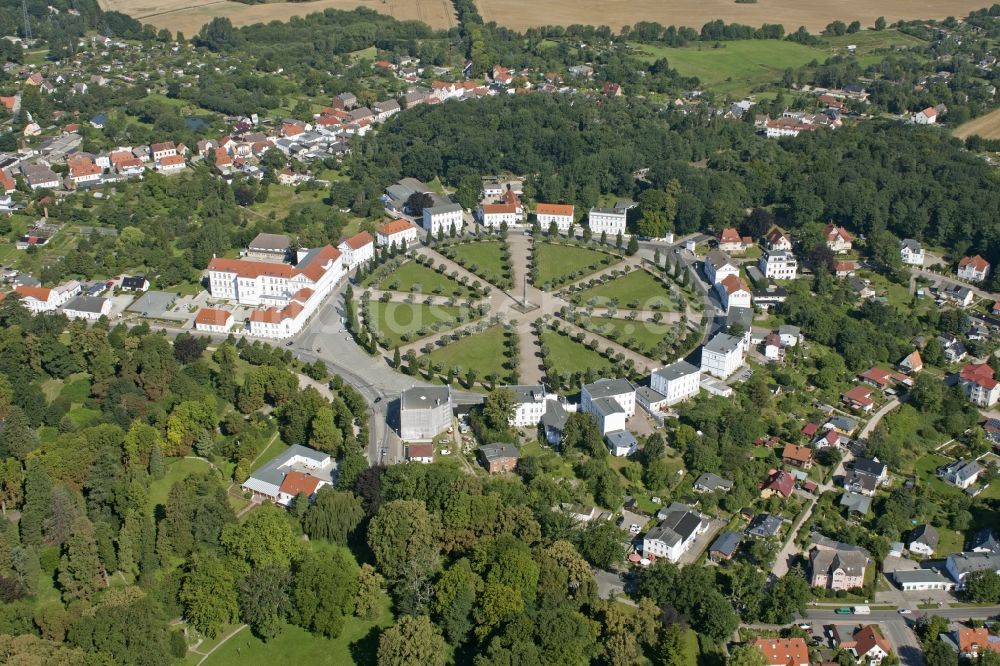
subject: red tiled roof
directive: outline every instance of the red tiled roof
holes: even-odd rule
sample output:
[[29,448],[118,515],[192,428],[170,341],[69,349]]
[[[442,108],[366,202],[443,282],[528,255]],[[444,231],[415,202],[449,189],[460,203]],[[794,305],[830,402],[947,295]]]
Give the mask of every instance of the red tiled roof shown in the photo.
[[383,225],[378,228],[378,233],[386,236],[390,236],[407,230],[417,228],[412,223],[404,219],[397,219]]
[[808,437],[812,436],[818,431],[819,427],[816,423],[807,423],[802,429],[802,433]]
[[887,654],[891,652],[891,648],[889,644],[874,625],[866,625],[854,633],[853,638],[855,642],[854,649],[859,656],[867,655],[871,650],[877,646]]
[[185,163],[185,158],[180,155],[173,155],[160,158],[159,162],[161,166],[165,166],[182,165]]
[[770,477],[763,487],[763,489],[771,490],[777,492],[787,498],[792,494],[795,483],[794,477],[790,474],[784,471],[779,471]]
[[27,286],[25,285],[19,285],[15,287],[15,292],[21,295],[22,297],[31,298],[44,302],[48,301],[52,290],[48,288]]
[[967,256],[962,258],[959,263],[959,268],[965,268],[969,266],[980,272],[989,268],[989,263],[981,255],[976,255],[971,257]]
[[232,316],[230,312],[220,309],[206,308],[202,308],[198,313],[195,320],[196,324],[209,325],[226,325],[229,320]]
[[892,379],[892,373],[882,368],[877,367],[873,367],[858,375],[861,379],[873,382],[874,383],[881,387],[887,386]]
[[516,213],[516,206],[512,204],[503,203],[505,204],[485,204],[482,206],[484,215],[489,214],[511,214]]
[[782,457],[783,459],[787,458],[799,462],[810,462],[812,459],[812,450],[807,447],[800,446],[793,444],[787,444],[782,451]]
[[321,480],[315,477],[309,476],[296,471],[289,471],[283,480],[278,492],[280,492],[295,496],[302,492],[308,497],[313,495],[321,484]]
[[421,444],[412,444],[408,445],[407,457],[410,459],[417,458],[424,458],[433,457],[434,449],[433,444],[427,443]]
[[567,215],[572,216],[574,213],[574,205],[568,204],[537,203],[536,208],[536,214],[561,215]]
[[157,152],[172,150],[177,150],[173,142],[164,142],[162,143],[155,143],[151,145],[151,152]]
[[827,224],[824,229],[824,234],[830,242],[839,238],[845,241],[849,242],[853,240],[853,236],[842,227],[832,224]]
[[871,398],[872,389],[864,386],[858,386],[849,390],[843,394],[843,398],[848,401],[854,403],[864,406],[872,405],[874,402]]
[[987,364],[977,364],[971,363],[965,365],[962,369],[960,374],[961,380],[971,382],[988,390],[994,389],[998,382],[994,378],[994,373],[992,368]]
[[359,249],[373,243],[373,239],[370,233],[363,231],[345,240],[348,246],[355,250]]
[[809,663],[809,656],[808,647],[802,637],[781,639],[767,638],[758,638],[754,644],[764,655],[769,666],[796,666]]
[[729,275],[721,281],[721,283],[725,289],[727,294],[731,295],[739,291],[749,291],[749,290],[745,282],[740,278],[734,275]]
[[76,160],[69,165],[70,175],[73,178],[100,174],[102,169],[88,160]]

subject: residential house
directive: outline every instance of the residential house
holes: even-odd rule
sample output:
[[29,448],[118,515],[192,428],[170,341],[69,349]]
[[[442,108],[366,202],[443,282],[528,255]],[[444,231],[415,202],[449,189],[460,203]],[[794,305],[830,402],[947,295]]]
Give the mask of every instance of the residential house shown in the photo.
[[853,236],[842,227],[831,223],[825,226],[823,232],[827,247],[833,252],[838,254],[848,252],[853,248]]
[[[853,277],[858,268],[858,265],[856,261],[850,260],[837,260],[833,262],[834,274],[837,278],[849,277]],[[862,293],[861,296],[866,298],[870,296]]]
[[717,284],[729,276],[739,277],[739,266],[726,254],[718,250],[711,250],[705,258],[704,263],[704,272],[710,284]]
[[869,560],[864,553],[856,551],[831,550],[818,548],[813,548],[810,552],[810,583],[812,587],[820,587],[837,591],[854,589],[863,587],[866,568]]
[[635,437],[631,433],[626,430],[613,430],[605,434],[605,440],[611,454],[616,457],[626,457],[634,455],[638,449],[638,443]]
[[167,175],[179,172],[180,171],[186,169],[186,165],[185,158],[181,155],[170,155],[162,158],[156,161],[156,167],[159,172]]
[[734,373],[742,366],[746,351],[746,347],[743,338],[734,336],[724,333],[718,333],[702,347],[701,360],[701,372],[725,380]]
[[942,347],[945,359],[949,363],[954,363],[962,360],[967,356],[967,351],[963,343],[957,337],[950,335],[946,336],[943,335],[936,337]]
[[60,181],[58,175],[47,166],[40,164],[25,164],[21,166],[21,171],[29,186],[32,190],[45,189],[53,189],[58,188]]
[[332,485],[336,482],[337,462],[326,453],[314,450],[301,445],[293,445],[270,460],[263,466],[252,473],[242,484],[242,489],[256,497],[269,500],[287,507],[300,492],[312,499],[317,491],[325,485]]
[[165,142],[161,143],[155,143],[150,146],[153,161],[158,162],[167,157],[172,157],[177,156],[177,148],[173,142]]
[[68,318],[75,319],[96,320],[103,316],[110,314],[112,304],[110,299],[87,295],[78,295],[65,303],[62,311]]
[[764,356],[768,361],[781,362],[784,358],[784,349],[781,343],[780,336],[776,333],[772,332],[765,338],[764,345]]
[[522,386],[511,386],[505,387],[513,393],[516,406],[509,419],[510,425],[514,427],[533,427],[538,425],[545,414],[547,404],[552,396],[546,393],[544,386],[540,385],[526,385]]
[[868,666],[876,666],[891,653],[891,645],[882,635],[876,625],[869,624],[856,629],[850,637],[841,637],[839,628],[834,624],[834,642],[839,647],[851,653],[859,665]]
[[23,285],[19,285],[15,287],[14,292],[20,296],[21,302],[28,310],[34,314],[53,311],[60,305],[58,292],[54,289]]
[[781,344],[785,347],[795,347],[801,341],[802,337],[800,327],[788,324],[779,326],[778,333]]
[[976,531],[971,538],[968,547],[969,552],[982,553],[993,553],[1000,554],[1000,540],[994,530],[988,528],[984,528]]
[[842,402],[852,409],[868,413],[872,412],[874,405],[874,401],[871,396],[873,392],[871,388],[864,386],[858,386],[849,390],[842,394]]
[[120,288],[122,291],[126,291],[134,293],[139,293],[147,291],[150,287],[150,283],[142,276],[122,276],[120,284]]
[[708,553],[710,559],[715,562],[720,562],[732,559],[736,553],[742,541],[743,537],[741,533],[727,530],[720,533],[710,546]]
[[370,233],[365,230],[349,238],[345,239],[339,244],[338,249],[342,254],[347,270],[351,270],[365,262],[370,261],[374,256],[374,240]]
[[813,459],[812,449],[805,447],[793,444],[786,444],[782,452],[782,461],[786,464],[808,470],[812,467]]
[[401,108],[399,104],[396,100],[388,100],[375,104],[373,108],[374,118],[376,122],[384,122],[394,115],[400,112]]
[[435,236],[442,234],[450,234],[453,230],[456,234],[462,231],[464,224],[463,209],[461,205],[456,203],[445,203],[433,206],[424,209],[422,215],[422,225],[425,230],[429,231]]
[[515,471],[519,458],[519,450],[512,444],[493,444],[480,447],[479,454],[481,461],[485,468],[490,474],[505,473],[509,473]]
[[927,557],[929,557],[933,555],[938,545],[940,537],[938,531],[932,526],[928,524],[922,524],[911,531],[907,548],[911,553]]
[[982,473],[983,469],[976,460],[968,460],[960,459],[944,466],[938,470],[937,474],[942,480],[963,490],[967,489],[978,481],[979,477]]
[[967,308],[972,304],[975,298],[975,294],[969,287],[959,284],[951,284],[943,288],[938,292],[939,298],[943,301],[947,301],[953,303],[961,308]]
[[899,245],[900,257],[903,264],[922,267],[924,263],[924,255],[920,243],[913,239],[903,239]]
[[988,277],[990,269],[990,263],[978,254],[974,256],[965,256],[959,261],[957,275],[959,278],[974,282],[979,282],[983,281]]
[[914,124],[921,125],[931,125],[936,123],[938,114],[935,107],[928,107],[913,114],[911,119]]
[[403,219],[398,219],[382,225],[377,229],[376,236],[376,244],[382,247],[390,247],[394,245],[398,247],[402,247],[404,243],[410,248],[417,240],[418,228],[407,220]]
[[967,659],[976,659],[988,652],[1000,654],[1000,636],[993,636],[986,627],[974,628],[968,628],[962,627],[957,630],[955,636],[961,658]]
[[654,371],[651,375],[650,385],[652,389],[665,397],[667,406],[672,405],[697,395],[700,389],[701,369],[685,361],[681,360]]
[[994,377],[993,369],[987,364],[979,364],[971,363],[965,365],[961,370],[959,377],[959,382],[971,403],[981,407],[992,407],[1000,398],[1000,383]]
[[618,430],[625,430],[626,419],[632,417],[635,412],[635,387],[626,379],[609,379],[605,378],[591,384],[584,384],[581,390],[581,410],[591,414],[595,417],[602,435]]
[[406,450],[406,460],[422,464],[429,464],[433,462],[434,456],[434,443],[412,443],[407,445]]
[[613,208],[591,208],[588,215],[588,225],[592,235],[596,238],[600,238],[601,234],[605,234],[607,239],[614,239],[619,234],[625,235],[627,211]]
[[767,666],[809,666],[810,662],[808,646],[803,638],[799,637],[789,638],[757,638],[754,642],[754,646],[763,653]]
[[740,278],[734,275],[730,275],[720,282],[714,284],[723,308],[727,313],[731,307],[737,307],[750,308],[752,303],[752,298],[750,290],[746,283]]
[[736,228],[724,228],[717,238],[719,251],[735,254],[741,254],[754,244],[750,237],[741,237]]
[[988,552],[962,552],[948,555],[945,566],[946,571],[956,583],[956,589],[963,590],[966,577],[971,573],[979,571],[991,571],[1000,574],[1000,553]]
[[793,253],[787,250],[771,250],[764,254],[760,259],[758,265],[759,269],[767,279],[789,280],[797,278],[797,261]]
[[780,518],[766,514],[759,514],[752,519],[746,531],[747,535],[756,538],[768,538],[777,536],[782,526],[782,522]]
[[221,333],[228,333],[234,323],[234,319],[231,312],[225,310],[212,308],[201,308],[195,318],[195,329],[202,332]]
[[498,203],[500,204],[483,204],[479,210],[479,215],[482,225],[489,229],[499,229],[503,225],[509,227],[520,223],[523,219],[516,204]]
[[721,491],[719,492],[729,492],[733,486],[733,482],[710,472],[704,472],[696,480],[693,487],[694,491],[700,493]]
[[910,375],[920,372],[923,368],[923,363],[919,351],[914,350],[899,363],[898,368],[900,372]]
[[453,414],[451,391],[449,387],[413,387],[402,392],[400,399],[400,437],[405,441],[420,441],[432,439],[452,426]]
[[845,491],[840,498],[839,505],[847,509],[848,514],[858,514],[863,517],[868,515],[871,509],[872,497],[864,494],[857,493],[850,491]]
[[675,504],[659,524],[648,532],[643,539],[643,556],[649,559],[663,558],[675,563],[688,551],[698,536],[702,534],[707,530],[709,523],[697,512],[691,508],[680,504]]
[[545,438],[547,443],[554,446],[558,446],[561,442],[569,413],[559,400],[549,399],[546,402],[545,412],[540,423],[545,432]]
[[893,581],[905,592],[913,592],[933,590],[940,590],[949,591],[954,589],[955,583],[941,575],[936,569],[916,569],[914,570],[898,570],[892,573]]
[[765,238],[765,246],[768,251],[781,251],[790,252],[793,246],[790,236],[777,227],[773,227]]
[[536,220],[543,231],[547,231],[551,223],[555,222],[559,233],[569,233],[572,227],[574,220],[574,206],[570,204],[537,203],[535,211]]
[[770,472],[769,478],[765,482],[761,484],[761,498],[766,499],[776,495],[786,499],[793,494],[795,487],[795,477],[791,474],[783,470],[779,470]]

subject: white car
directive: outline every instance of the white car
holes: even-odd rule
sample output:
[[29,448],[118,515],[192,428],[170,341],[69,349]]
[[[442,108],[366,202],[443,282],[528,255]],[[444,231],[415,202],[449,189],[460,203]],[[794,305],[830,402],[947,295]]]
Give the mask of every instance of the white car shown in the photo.
[[912,613],[911,609],[903,608],[897,610],[900,615],[908,615]]

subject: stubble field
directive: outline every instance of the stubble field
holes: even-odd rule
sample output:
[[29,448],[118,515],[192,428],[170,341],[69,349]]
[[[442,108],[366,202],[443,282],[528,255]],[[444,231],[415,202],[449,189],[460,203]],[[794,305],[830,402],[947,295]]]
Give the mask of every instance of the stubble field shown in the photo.
[[953,134],[957,137],[963,139],[973,135],[978,135],[985,139],[1000,139],[1000,108],[990,113],[979,117],[961,125],[954,130]]
[[[530,2],[526,0],[478,0],[477,5],[485,20],[518,29],[534,26],[584,24],[607,25],[614,29],[646,20],[698,28],[714,18],[758,26],[764,23],[782,23],[790,32],[801,25],[816,33],[836,18],[847,22],[858,20],[865,26],[871,26],[879,15],[891,23],[900,19],[940,19],[948,15],[963,16],[990,3],[980,0],[951,0],[947,3],[933,3],[926,0],[882,0],[875,2],[860,0],[842,0],[836,3],[803,3],[796,0],[760,0],[754,4],[737,4],[731,0],[549,0],[545,2]],[[104,9],[121,11],[147,23],[191,36],[214,16],[227,16],[236,25],[285,20],[330,8],[349,10],[361,6],[405,20],[420,20],[435,28],[449,28],[457,25],[451,0],[319,0],[297,3],[279,2],[251,5],[221,0],[99,0]]]

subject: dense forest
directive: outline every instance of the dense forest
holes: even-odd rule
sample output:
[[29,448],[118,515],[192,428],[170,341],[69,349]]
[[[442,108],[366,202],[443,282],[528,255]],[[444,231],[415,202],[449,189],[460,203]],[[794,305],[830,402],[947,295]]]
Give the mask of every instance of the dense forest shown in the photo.
[[[780,223],[795,231],[829,219],[863,235],[880,230],[946,247],[955,254],[978,251],[992,261],[1000,260],[1000,189],[996,172],[986,162],[964,150],[961,142],[934,128],[918,128],[878,121],[807,134],[791,140],[773,141],[755,135],[752,125],[669,111],[644,102],[536,96],[502,96],[455,105],[419,108],[393,119],[377,135],[365,138],[353,161],[354,186],[371,198],[401,175],[429,179],[439,174],[453,187],[482,174],[509,172],[528,175],[528,196],[543,201],[567,201],[588,209],[607,193],[636,200],[671,198],[662,223],[682,234],[739,224],[750,207],[771,208]],[[644,181],[632,174],[648,167]]]

